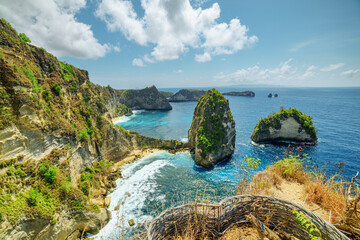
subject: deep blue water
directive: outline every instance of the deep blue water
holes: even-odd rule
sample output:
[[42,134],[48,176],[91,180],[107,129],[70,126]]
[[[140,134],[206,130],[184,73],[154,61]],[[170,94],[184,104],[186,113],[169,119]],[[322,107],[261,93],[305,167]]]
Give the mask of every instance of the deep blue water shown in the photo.
[[[332,169],[336,163],[343,162],[346,175],[350,176],[360,170],[360,88],[251,88],[256,93],[255,97],[246,97],[226,96],[229,100],[231,110],[236,123],[236,144],[235,151],[231,159],[216,166],[209,171],[195,165],[191,158],[189,153],[180,153],[173,155],[166,152],[157,153],[125,167],[123,172],[126,179],[118,180],[118,187],[113,194],[110,210],[114,208],[119,202],[124,201],[123,209],[126,213],[122,214],[124,219],[135,218],[137,225],[151,219],[156,214],[157,210],[184,203],[206,195],[212,201],[218,200],[226,196],[231,192],[238,181],[240,160],[245,156],[261,159],[261,170],[277,158],[281,158],[289,147],[285,145],[252,144],[250,137],[254,127],[259,119],[277,111],[282,107],[287,108],[294,107],[312,117],[318,133],[318,143],[314,146],[306,146],[301,153],[308,153],[320,167],[327,163],[326,169]],[[128,118],[123,118],[119,125],[127,129],[133,130],[147,136],[168,139],[186,140],[187,132],[190,127],[196,102],[186,102],[182,103],[171,103],[173,110],[169,111],[140,111]],[[120,228],[111,223],[97,236],[108,236]],[[216,88],[221,92],[238,90],[243,91],[249,89],[238,89]],[[269,92],[279,94],[279,98],[267,98]],[[160,89],[175,92],[180,89]],[[130,197],[123,197],[126,192],[130,193]],[[118,211],[113,210],[113,214],[118,214]],[[123,227],[127,229],[126,223]]]

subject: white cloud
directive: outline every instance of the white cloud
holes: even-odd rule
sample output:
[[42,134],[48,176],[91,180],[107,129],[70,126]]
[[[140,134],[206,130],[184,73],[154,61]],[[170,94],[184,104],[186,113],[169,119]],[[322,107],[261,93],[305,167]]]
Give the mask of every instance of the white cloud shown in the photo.
[[134,60],[133,58],[132,65],[135,66],[141,67],[145,66],[142,59],[136,58]]
[[95,58],[102,57],[113,48],[107,44],[101,45],[94,36],[90,25],[85,24],[78,21],[74,15],[87,5],[85,0],[33,0],[29,1],[17,0],[10,1],[2,1],[0,4],[0,15],[11,23],[14,28],[19,32],[24,32],[31,40],[33,44],[44,48],[58,56],[70,56],[80,58]]
[[183,73],[183,70],[180,69],[176,72],[179,73]]
[[319,69],[324,72],[328,72],[333,71],[340,68],[346,64],[343,63],[340,63],[336,64],[330,64],[329,66]]
[[360,74],[360,68],[356,69],[352,69],[347,71],[342,72],[341,75],[345,75],[349,77],[352,77],[356,74]]
[[215,76],[215,80],[229,83],[230,84],[237,84],[241,83],[254,84],[280,84],[289,80],[299,81],[304,78],[304,74],[309,74],[317,68],[313,66],[308,67],[304,73],[298,73],[296,68],[292,67],[290,64],[292,59],[280,63],[277,67],[273,68],[266,68],[264,69],[257,65],[251,67],[240,69],[232,73],[220,73]]
[[298,43],[288,51],[292,52],[296,52],[303,48],[304,48],[314,43],[314,41],[306,41]]
[[[183,54],[191,48],[204,50],[204,54],[195,56],[196,59],[211,59],[211,55],[226,54],[232,54],[258,41],[256,36],[247,36],[248,28],[240,23],[239,19],[233,19],[229,23],[217,23],[217,20],[220,16],[220,6],[215,2],[210,8],[204,9],[200,8],[194,9],[191,5],[189,0],[141,0],[141,6],[144,11],[144,16],[139,17],[135,11],[131,1],[123,0],[101,0],[95,15],[105,22],[110,31],[119,31],[123,33],[126,38],[144,46],[154,45],[152,52],[148,55],[143,56],[143,61],[150,62],[178,59],[181,54]],[[196,1],[195,5],[202,2]]]
[[205,52],[204,54],[199,55],[195,55],[195,60],[198,62],[206,62],[211,61],[211,55],[209,53]]
[[314,76],[315,74],[314,70],[318,69],[317,68],[316,66],[312,65],[310,66],[306,69],[305,73],[300,76],[300,79],[304,79]]

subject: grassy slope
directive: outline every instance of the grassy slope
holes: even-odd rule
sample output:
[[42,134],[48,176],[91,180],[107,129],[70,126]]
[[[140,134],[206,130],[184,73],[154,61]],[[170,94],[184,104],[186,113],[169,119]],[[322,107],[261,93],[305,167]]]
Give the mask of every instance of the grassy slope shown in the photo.
[[[93,146],[101,152],[103,144],[114,144],[114,135],[118,144],[122,144],[131,148],[140,148],[162,147],[172,149],[176,146],[181,146],[180,142],[149,138],[113,125],[112,118],[123,114],[128,114],[132,111],[124,105],[113,101],[114,97],[121,92],[109,87],[104,87],[92,84],[89,80],[87,71],[79,69],[67,63],[59,61],[44,49],[32,46],[24,36],[17,33],[6,20],[0,20],[0,131],[9,126],[19,126],[20,107],[27,105],[34,109],[38,117],[42,120],[40,128],[44,134],[56,131],[62,136],[70,137],[76,143],[80,143],[80,147]],[[51,219],[59,209],[68,209],[72,210],[85,209],[98,212],[100,207],[95,204],[89,204],[89,200],[96,189],[109,189],[114,186],[113,181],[120,176],[111,171],[113,162],[103,161],[97,162],[93,166],[85,168],[77,179],[71,179],[69,163],[73,151],[68,144],[53,150],[48,156],[37,162],[31,160],[24,162],[21,155],[13,159],[0,159],[0,222],[6,219],[14,224],[23,213],[30,217],[38,215],[47,216]],[[107,104],[112,101],[115,107],[114,114],[110,114]]]

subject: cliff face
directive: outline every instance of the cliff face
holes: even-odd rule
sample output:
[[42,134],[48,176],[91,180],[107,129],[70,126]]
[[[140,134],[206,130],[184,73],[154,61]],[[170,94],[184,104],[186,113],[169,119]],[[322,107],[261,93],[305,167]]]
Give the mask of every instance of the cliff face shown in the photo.
[[241,96],[254,97],[255,95],[256,94],[252,91],[246,91],[242,92],[229,92],[223,93],[223,95],[236,96]]
[[159,91],[161,95],[168,99],[172,96],[175,94],[171,92],[162,91]]
[[204,95],[206,92],[207,91],[197,90],[182,89],[172,96],[170,97],[169,101],[172,102],[179,102],[194,101],[198,101],[200,97]]
[[[23,41],[9,23],[1,18],[0,25],[0,228],[0,239],[75,239],[84,231],[96,232],[109,218],[106,208],[109,201],[106,196],[110,188],[115,187],[114,182],[121,174],[112,170],[112,163],[121,160],[133,150],[154,147],[169,149],[179,149],[187,146],[178,141],[168,141],[144,137],[138,134],[113,125],[112,119],[119,115],[131,113],[131,109],[120,101],[121,91],[92,84],[89,80],[87,71],[78,69],[71,65],[60,61],[43,49],[31,45]],[[150,92],[158,91],[151,87]]]
[[171,110],[172,108],[168,100],[159,92],[155,86],[151,86],[144,89],[138,90],[119,90],[119,101],[125,105],[135,110],[141,109],[150,110]]
[[207,168],[213,167],[218,162],[226,158],[231,156],[234,150],[236,133],[235,126],[235,122],[233,119],[229,106],[228,100],[215,89],[209,91],[199,99],[198,103],[195,109],[191,127],[188,133],[189,143],[194,154],[194,159],[197,164]]
[[281,109],[276,113],[272,114],[265,118],[260,120],[255,127],[253,132],[251,138],[254,142],[283,142],[281,141],[290,142],[314,142],[317,140],[316,131],[312,121],[311,117],[310,117],[294,108],[287,109],[289,110]]

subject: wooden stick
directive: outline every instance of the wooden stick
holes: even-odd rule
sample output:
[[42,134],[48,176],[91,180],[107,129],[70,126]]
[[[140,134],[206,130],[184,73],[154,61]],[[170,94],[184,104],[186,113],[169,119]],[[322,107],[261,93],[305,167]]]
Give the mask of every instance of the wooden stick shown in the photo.
[[266,226],[265,226],[263,222],[262,222],[256,218],[251,214],[245,216],[247,220],[253,224],[253,226],[259,229],[263,235],[271,240],[281,240],[281,239],[275,232],[271,230]]

